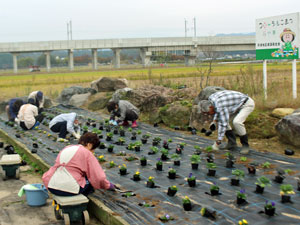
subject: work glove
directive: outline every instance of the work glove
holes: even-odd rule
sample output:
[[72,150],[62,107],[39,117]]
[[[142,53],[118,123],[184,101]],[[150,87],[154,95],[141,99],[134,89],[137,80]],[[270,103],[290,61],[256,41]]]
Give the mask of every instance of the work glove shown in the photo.
[[216,129],[216,122],[214,121],[211,123],[210,124],[209,128],[211,131],[215,131]]
[[118,124],[115,120],[111,120],[110,119],[109,124],[116,126]]
[[116,188],[116,186],[114,184],[110,182],[110,186],[108,190],[114,191]]
[[81,137],[80,134],[73,132],[72,135],[77,139],[79,139]]
[[215,143],[212,145],[212,149],[216,151],[219,151],[220,149],[220,144],[216,143],[218,142],[213,142]]

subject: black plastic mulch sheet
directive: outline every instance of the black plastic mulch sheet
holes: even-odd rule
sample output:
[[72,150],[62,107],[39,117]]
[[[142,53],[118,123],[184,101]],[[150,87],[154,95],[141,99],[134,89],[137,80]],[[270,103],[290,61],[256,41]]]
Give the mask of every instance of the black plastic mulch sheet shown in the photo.
[[[130,132],[126,131],[126,143],[122,146],[115,144],[114,153],[108,153],[106,149],[96,149],[96,156],[104,155],[106,162],[101,163],[109,180],[120,186],[123,193],[119,193],[103,190],[97,191],[93,194],[106,205],[130,224],[164,224],[158,218],[166,214],[175,219],[167,222],[169,224],[238,224],[239,220],[246,219],[249,224],[300,224],[300,198],[296,178],[299,174],[300,168],[300,160],[292,157],[287,157],[276,154],[251,151],[246,162],[241,162],[239,152],[233,152],[237,159],[234,169],[242,169],[245,173],[245,179],[240,182],[240,186],[231,186],[230,182],[232,169],[225,168],[224,150],[214,154],[217,167],[216,177],[207,176],[205,153],[201,154],[202,159],[198,170],[191,170],[190,157],[194,151],[194,145],[205,147],[212,144],[212,142],[196,135],[185,135],[178,132],[166,130],[146,124],[139,123],[139,128],[143,134],[149,133],[151,136],[146,144],[142,145],[140,153],[126,149],[127,145],[132,142]],[[37,153],[48,164],[53,165],[58,152],[67,144],[55,142],[48,138],[49,128],[41,125],[41,131],[34,130],[28,131],[17,139],[33,150],[32,143],[36,141],[39,145]],[[294,175],[286,175],[283,183],[293,185],[296,194],[291,197],[293,203],[281,203],[280,184],[273,182],[271,187],[266,187],[263,194],[254,193],[256,187],[255,183],[257,178],[263,175],[273,180],[279,167],[285,170],[291,169]],[[174,166],[172,158],[163,162],[163,172],[155,169],[157,160],[162,154],[148,155],[154,137],[161,137],[162,141],[172,138],[173,142],[169,144],[169,155],[173,154],[178,143],[183,142],[187,143],[182,153],[180,166]],[[93,118],[98,121],[103,119],[99,115],[73,107],[60,105],[47,111],[54,115],[64,112],[76,112],[86,118]],[[267,162],[271,163],[271,169],[257,168],[256,175],[249,175],[245,165],[250,162],[256,162],[260,164]],[[276,202],[276,216],[270,217],[261,212],[267,200]],[[240,206],[236,204],[236,195],[241,189],[245,189],[247,197],[247,204]],[[201,216],[200,211],[203,206],[212,211],[216,211],[217,218],[213,220]],[[186,195],[192,200],[192,211],[183,211],[182,200]],[[214,183],[220,187],[221,196],[209,196],[209,187]],[[0,127],[11,136],[15,136],[17,129],[8,126],[2,121]],[[196,178],[197,183],[196,187],[189,187],[186,180],[191,172]],[[175,184],[179,189],[175,196],[171,197],[167,195],[167,188]],[[107,131],[103,130],[103,137],[101,141],[108,145],[117,142],[119,135],[114,135],[113,140],[109,142],[105,140]],[[154,177],[156,188],[146,188],[146,182],[149,176]],[[177,179],[168,179],[169,166],[177,170]],[[126,164],[128,175],[120,176],[118,165]],[[147,156],[147,166],[141,166],[139,160],[140,156]],[[136,171],[140,171],[141,181],[133,181],[132,177]],[[109,169],[109,163],[112,159],[118,166]],[[138,159],[130,162],[125,159],[130,156],[136,157]],[[125,151],[127,156],[119,156],[120,151]],[[134,196],[126,197],[127,192],[133,192]],[[145,202],[153,207],[144,207]],[[141,140],[141,135],[137,135],[137,140]],[[1,115],[1,119],[5,119],[5,115]],[[27,134],[32,134],[31,138]]]

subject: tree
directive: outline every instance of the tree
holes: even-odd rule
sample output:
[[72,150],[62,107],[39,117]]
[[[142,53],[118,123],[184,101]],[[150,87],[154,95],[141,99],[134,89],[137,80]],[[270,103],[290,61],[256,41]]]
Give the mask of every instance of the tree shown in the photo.
[[[46,56],[45,54],[41,54],[38,58],[37,61],[37,65],[41,66],[45,66],[46,64]],[[57,63],[57,62],[54,56],[50,55],[50,61],[51,65],[56,65]]]
[[18,66],[21,68],[26,68],[34,64],[34,59],[30,57],[22,57],[24,58],[19,58],[18,61]]

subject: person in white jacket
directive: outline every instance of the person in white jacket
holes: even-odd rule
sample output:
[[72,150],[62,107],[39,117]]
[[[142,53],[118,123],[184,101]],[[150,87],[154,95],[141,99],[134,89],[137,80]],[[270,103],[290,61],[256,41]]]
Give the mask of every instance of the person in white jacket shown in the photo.
[[43,120],[43,116],[38,114],[38,108],[34,105],[32,101],[30,101],[26,104],[22,105],[18,113],[18,115],[16,119],[14,120],[25,130],[29,130],[39,125],[39,123]]
[[79,139],[80,138],[80,134],[75,132],[74,127],[74,125],[78,125],[79,122],[77,118],[77,114],[73,112],[71,113],[69,113],[61,114],[55,117],[50,121],[49,126],[50,130],[56,133],[59,133],[59,138],[61,139],[65,139],[68,132],[73,135],[76,139]]
[[43,92],[39,91],[33,91],[35,92],[31,92],[28,97],[28,99],[33,99],[34,101],[34,105],[38,107],[39,113],[43,111],[44,105],[44,97]]

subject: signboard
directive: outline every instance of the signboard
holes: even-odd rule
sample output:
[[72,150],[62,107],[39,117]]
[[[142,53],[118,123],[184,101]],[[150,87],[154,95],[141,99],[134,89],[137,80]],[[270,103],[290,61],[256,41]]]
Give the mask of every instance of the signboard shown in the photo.
[[256,59],[260,60],[271,59],[299,59],[299,49],[300,39],[299,34],[300,28],[299,13],[293,13],[279,16],[269,17],[256,20]]

